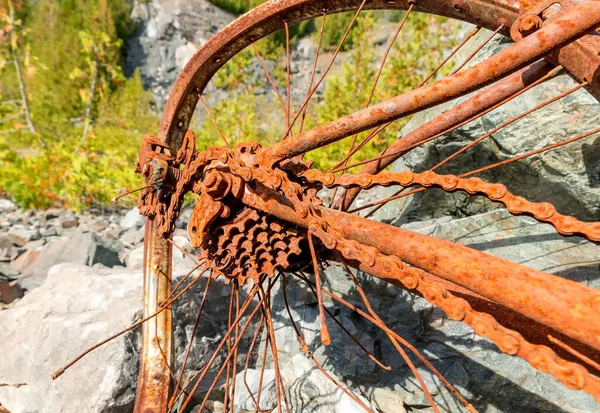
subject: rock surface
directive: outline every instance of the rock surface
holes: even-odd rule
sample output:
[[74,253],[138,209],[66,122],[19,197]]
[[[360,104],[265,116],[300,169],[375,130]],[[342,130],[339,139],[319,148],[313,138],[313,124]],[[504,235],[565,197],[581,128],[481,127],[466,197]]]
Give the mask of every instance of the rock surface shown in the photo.
[[[373,307],[393,330],[415,345],[434,365],[481,412],[591,412],[600,409],[599,405],[587,393],[568,390],[552,377],[536,371],[524,360],[503,354],[488,340],[477,337],[468,325],[448,319],[425,300],[361,274],[360,279]],[[313,300],[304,301],[305,285],[296,283],[290,285],[289,299],[293,315],[305,340],[319,361],[341,382],[352,383],[372,406],[393,406],[401,402],[405,408],[418,410],[427,407],[428,403],[408,367],[381,331],[356,314],[325,299],[327,307],[364,346],[372,354],[378,355],[383,363],[392,366],[392,372],[388,373],[377,367],[352,343],[338,326],[328,319],[332,345],[323,347],[319,337],[320,318]],[[513,217],[504,209],[458,220],[446,220],[408,224],[407,228],[459,243],[506,259],[577,281],[596,288],[600,287],[600,247],[579,237],[564,238],[556,234],[552,227],[527,217]],[[279,291],[274,301],[276,337],[280,348],[278,356],[289,381],[303,383],[290,390],[302,400],[312,400],[316,390],[326,388],[327,378],[317,370],[307,378],[300,367],[305,363],[307,372],[314,366],[301,350],[283,304],[282,295]],[[357,304],[362,303],[357,291],[340,266],[336,265],[327,268],[325,284],[337,294]],[[462,411],[448,391],[417,359],[412,358],[441,409],[448,412]],[[335,411],[347,411],[338,406]],[[290,376],[289,372],[301,369]]]
[[26,412],[124,412],[131,411],[134,395],[138,357],[135,348],[137,344],[135,334],[128,334],[91,353],[56,381],[50,379],[52,373],[83,350],[134,322],[141,309],[141,274],[122,271],[98,271],[78,264],[62,264],[52,268],[44,285],[26,295],[14,308],[0,312],[0,328],[3,338],[0,342],[0,353],[6,355],[0,365],[0,404],[13,413]]
[[152,90],[156,97],[159,108],[163,108],[173,83],[187,62],[200,47],[221,28],[234,20],[234,16],[222,10],[205,0],[153,0],[149,1],[135,1],[132,16],[138,27],[136,34],[127,41],[126,72],[130,76],[136,69],[140,70],[145,88]]
[[[551,202],[560,213],[572,215],[584,220],[600,221],[600,138],[597,134],[565,146],[477,175],[486,181],[504,183],[511,192],[537,202]],[[435,172],[443,174],[460,174],[574,137],[595,128],[600,118],[600,104],[583,88],[503,128],[471,149],[455,158]],[[393,169],[399,171],[407,169],[416,172],[428,170],[466,145],[510,119],[576,86],[573,80],[566,74],[561,74],[505,104],[486,115],[438,139],[415,149],[394,165]],[[380,219],[399,224],[412,221],[421,221],[444,216],[461,217],[482,213],[500,206],[480,196],[470,196],[461,192],[447,193],[437,188],[413,195],[408,204],[404,198],[393,203],[379,213]],[[421,112],[413,117],[402,132],[402,136],[468,98],[464,98]],[[468,65],[474,64],[507,47],[510,43],[497,36]],[[473,46],[462,49],[456,61],[463,61],[472,50]],[[490,34],[483,30],[472,44],[477,45]]]

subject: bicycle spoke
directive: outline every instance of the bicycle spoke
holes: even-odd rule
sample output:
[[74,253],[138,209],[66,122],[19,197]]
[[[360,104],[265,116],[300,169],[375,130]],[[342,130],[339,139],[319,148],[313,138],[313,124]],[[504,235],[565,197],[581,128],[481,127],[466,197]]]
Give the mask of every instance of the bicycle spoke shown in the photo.
[[[282,288],[283,293],[286,310],[287,310],[290,322],[296,332],[297,338],[300,344],[301,348],[306,350],[305,354],[310,358],[315,366],[337,387],[341,390],[347,395],[356,403],[360,405],[366,412],[375,413],[365,405],[360,399],[350,392],[328,373],[316,359],[301,335],[299,330],[295,322],[290,310],[289,305],[287,298],[286,289]],[[313,291],[316,296],[316,292],[313,289]]]
[[[391,367],[389,365],[385,365],[366,349],[354,335],[345,327],[341,321],[325,307],[325,311],[331,320],[332,319],[340,328],[363,352],[366,356],[381,368],[386,371],[391,371]],[[284,279],[286,279],[282,278],[282,283]],[[298,271],[301,273],[303,271]],[[281,288],[285,288],[284,286]]]
[[[233,406],[235,398],[236,380],[237,375],[238,353],[239,346],[234,348],[233,367],[233,371],[232,376],[233,378],[231,396],[231,403],[232,407],[231,410],[233,413]],[[236,293],[236,318],[238,317],[240,308],[240,298],[239,300],[240,291],[239,284],[235,281],[234,281]],[[235,339],[240,341],[242,336],[240,333],[239,328],[239,322],[236,326]],[[247,358],[249,355],[247,353]]]
[[304,105],[304,109],[300,109],[302,112],[302,116],[299,131],[299,133],[302,133],[308,108],[310,98],[310,94],[312,89],[313,84],[319,57],[323,35],[327,15],[328,14],[324,13],[322,19],[322,23],[320,31],[316,48],[314,62],[312,70],[305,100],[306,104]]
[[481,49],[487,45],[505,26],[502,22],[499,27],[483,42],[457,67],[449,74],[452,75],[456,73],[462,69],[473,57],[477,55]]
[[[65,371],[91,352],[111,341],[143,324],[148,321],[153,319],[162,312],[169,308],[169,306],[186,292],[193,287],[196,282],[200,279],[203,273],[173,298],[168,300],[154,313],[131,325],[106,339],[92,346],[81,353],[64,366],[54,372],[51,377],[54,380],[60,377]],[[198,270],[199,266],[190,271],[190,274]]]
[[[265,318],[263,313],[257,327],[254,332],[252,340],[248,350],[244,368],[243,379],[244,385],[249,395],[252,399],[254,405],[258,412],[259,408],[259,403],[256,399],[247,381],[247,373],[249,366],[250,356],[253,351],[258,338],[264,326]],[[264,364],[266,357],[263,357],[263,367],[261,371],[261,375],[258,388],[260,389],[262,386],[262,376],[264,372]],[[265,351],[267,347],[265,344]]]
[[319,79],[305,100],[296,114],[284,136],[285,137],[289,135],[291,130],[301,113],[305,108],[307,106],[310,99],[316,91],[325,78],[329,72],[335,61],[340,51],[363,8],[367,0],[363,0],[357,10],[355,14],[339,43],[329,63],[324,72]]
[[289,114],[286,108],[286,104],[283,98],[269,72],[263,60],[255,46],[255,44],[251,44],[256,57],[262,69],[266,76],[268,81],[279,100],[286,119],[286,124],[289,123]]
[[[236,339],[235,334],[232,334],[227,341],[227,350],[228,360],[229,360],[226,364],[225,394],[224,399],[224,412],[226,412],[228,406],[230,390],[229,390],[231,374],[231,366],[232,344],[232,339],[234,343]],[[231,282],[231,290],[229,303],[228,320],[228,329],[233,329],[232,322],[233,307],[235,291],[234,286],[235,282]]]
[[[402,30],[415,4],[411,3],[408,8],[396,31],[389,42],[387,47],[385,51],[380,64],[373,84],[370,91],[369,96],[365,105],[365,109],[369,107],[371,103],[382,73],[390,52]],[[358,135],[359,134],[355,134],[351,145],[347,154],[342,161],[339,162],[340,165],[345,165],[347,162],[355,146]],[[362,144],[363,146],[366,142]]]
[[[276,394],[278,413],[282,413],[281,404],[281,398],[283,398],[286,407],[286,411],[289,413],[289,405],[287,399],[286,392],[282,380],[279,365],[277,350],[277,346],[274,332],[273,323],[270,310],[270,295],[265,302],[264,300],[262,304],[264,314],[265,314],[267,333],[269,336],[269,342],[273,359],[275,376]],[[263,296],[266,296],[261,285],[260,289]]]
[[[390,340],[409,368],[419,383],[434,412],[439,413],[439,410],[428,389],[414,365],[402,348],[399,345],[393,337],[389,335]],[[310,281],[305,277],[301,277],[310,288],[314,295],[317,293],[310,283]],[[375,322],[376,325],[383,324]]]
[[481,28],[480,26],[476,26],[466,37],[460,44],[456,46],[444,60],[432,71],[420,82],[417,88],[419,88],[429,81],[458,51],[474,36],[479,32]]
[[[414,5],[411,2],[408,8],[396,31],[389,42],[387,47],[384,53],[368,97],[365,108],[369,107],[372,101],[376,88],[378,84],[386,62],[391,50],[402,30],[409,16],[413,9]],[[332,169],[334,169],[342,165],[346,165],[350,157],[370,141],[378,133],[371,133],[362,141],[355,150],[356,141],[358,134],[353,135],[352,143],[345,157],[335,165]],[[330,208],[334,203],[337,192],[337,187],[331,197]],[[383,129],[383,127],[379,127],[378,129]]]
[[551,335],[547,335],[549,341],[558,346],[572,355],[573,355],[598,371],[600,371],[600,364],[596,362],[588,357],[582,354],[565,343],[559,340]]
[[308,236],[308,241],[313,264],[313,268],[315,276],[317,287],[317,294],[320,322],[320,331],[321,341],[323,345],[328,346],[331,342],[329,332],[325,321],[325,317],[324,306],[321,293],[321,282],[318,263],[313,242],[311,233],[309,231]]
[[198,97],[200,102],[211,120],[214,126],[222,140],[224,141],[226,146],[230,146],[228,141],[227,139],[219,127],[216,121],[206,103],[204,99],[200,94]]
[[[600,128],[599,128],[580,134],[573,138],[550,145],[543,148],[531,151],[485,167],[483,167],[457,176],[460,178],[464,178],[500,167],[544,152],[556,149],[563,146],[594,135],[600,132]],[[426,190],[428,188],[420,188],[409,192],[395,195],[386,199],[372,202],[363,206],[352,209],[349,213],[355,213],[365,209],[387,203],[394,200]],[[595,119],[594,121],[600,120],[600,119]]]
[[[220,352],[235,329],[236,328],[229,328],[225,335],[221,340],[217,348],[209,360],[206,366],[196,381],[189,395],[184,402],[180,410],[184,411],[191,400],[191,396],[193,395],[204,378]],[[235,325],[240,322],[241,318],[248,308],[259,290],[260,282],[253,287],[240,310],[240,313],[232,323]],[[218,374],[206,395],[199,409],[200,412],[205,406],[209,396],[217,382],[230,358],[230,354],[221,367]],[[242,336],[255,315],[261,307],[264,297],[261,297],[258,304],[257,304],[245,323],[240,333]]]
[[[406,146],[402,145],[408,140],[409,134],[397,141],[389,148],[377,157],[335,169],[329,172],[335,173],[359,166],[384,160],[388,160],[384,166],[387,166],[404,154],[413,149],[438,138],[454,131],[485,115],[498,108],[519,96],[536,86],[556,76],[563,68],[559,66],[542,77],[519,91],[496,104],[486,109],[451,127],[445,129],[431,136],[419,139],[417,141]],[[421,127],[410,133],[415,134]],[[387,152],[392,148],[396,149],[391,152]],[[421,126],[424,128],[427,124]]]
[[[397,340],[395,336],[387,332],[386,333],[396,348],[400,347],[399,346],[398,340],[406,347],[410,349],[430,370],[446,387],[450,391],[454,394],[465,407],[465,408],[471,412],[475,412],[475,410],[471,404],[466,401],[462,396],[424,356],[413,346],[404,339]],[[382,330],[389,329],[383,321],[373,309],[365,293],[360,284],[344,259],[337,253],[338,261],[342,264],[346,272],[351,279],[357,290],[368,312],[377,323],[379,327],[384,326]],[[431,404],[433,401],[425,385],[424,390]]]
[[446,164],[451,160],[463,153],[469,149],[472,148],[485,139],[507,126],[544,107],[559,100],[588,85],[588,83],[584,82],[564,92],[559,95],[544,102],[502,123],[488,132],[479,137],[472,142],[457,151],[440,162],[430,169],[430,171],[434,171]]
[[[286,126],[289,130],[288,134],[292,134],[292,131],[290,127],[291,105],[291,68],[290,45],[290,37],[289,26],[287,22],[285,22],[286,46],[286,57],[287,65],[286,69],[287,83],[286,87],[287,92],[286,117]],[[287,134],[283,139],[287,138]]]
[[[180,373],[176,381],[176,389],[180,388],[181,381],[183,377],[188,360],[195,338],[195,337],[203,311],[206,300],[208,296],[208,293],[212,278],[213,277],[207,277],[207,282],[204,290],[203,295],[195,321],[191,334],[189,343],[187,345]],[[179,394],[177,391],[171,398],[168,405],[169,408],[172,408],[175,402],[179,398]]]

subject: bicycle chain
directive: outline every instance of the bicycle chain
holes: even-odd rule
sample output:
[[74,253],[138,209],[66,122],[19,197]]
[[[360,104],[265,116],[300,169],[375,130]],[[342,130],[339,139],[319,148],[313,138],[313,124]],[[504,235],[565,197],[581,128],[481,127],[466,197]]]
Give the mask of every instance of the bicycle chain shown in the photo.
[[447,191],[456,191],[461,190],[471,194],[481,193],[494,201],[503,203],[513,215],[527,214],[532,215],[538,221],[550,223],[561,235],[572,235],[578,233],[595,242],[600,242],[600,222],[583,222],[574,217],[563,215],[557,212],[553,205],[545,202],[539,203],[532,202],[522,197],[511,194],[505,185],[487,183],[479,178],[469,178],[465,179],[454,175],[439,175],[433,172],[413,173],[408,171],[399,173],[384,171],[376,175],[366,174],[344,174],[338,177],[332,173],[324,173],[311,168],[300,175],[310,182],[318,182],[330,188],[338,186],[345,188],[359,187],[363,189],[369,189],[375,186],[384,186],[399,185],[405,187],[416,185],[420,185],[424,187],[438,186]]
[[[407,172],[398,173],[382,172],[377,175],[359,175],[345,174],[341,176],[308,169],[295,174],[313,184],[308,190],[290,179],[284,170],[249,165],[234,156],[230,149],[216,148],[208,153],[199,154],[195,152],[182,162],[188,165],[178,182],[174,198],[179,201],[188,189],[199,193],[201,175],[212,162],[220,162],[229,168],[229,172],[247,182],[257,182],[274,191],[282,191],[300,216],[304,218],[310,215],[309,232],[318,238],[328,250],[337,250],[346,259],[363,263],[372,268],[376,263],[400,281],[408,291],[416,291],[431,303],[438,306],[452,319],[469,324],[477,335],[490,339],[504,353],[518,356],[526,360],[537,370],[551,374],[568,388],[587,391],[591,394],[600,394],[600,379],[592,375],[581,365],[563,359],[547,346],[530,343],[520,334],[503,326],[491,315],[474,310],[466,300],[455,296],[441,285],[426,278],[422,270],[407,265],[397,257],[383,254],[378,249],[349,240],[336,233],[317,213],[320,202],[315,196],[320,184],[329,187],[341,186],[347,188],[358,186],[366,190],[376,185],[386,186],[393,185],[407,186],[417,184],[424,186],[439,186],[448,191],[463,190],[469,193],[482,193],[497,201],[504,203],[512,213],[529,213],[539,220],[553,224],[559,232],[569,235],[578,232],[593,240],[600,240],[600,228],[593,226],[591,230],[585,228],[590,225],[558,214],[550,204],[536,204],[510,194],[503,184],[488,184],[478,178],[463,179],[450,175],[444,176],[429,172],[418,174]],[[178,211],[177,202],[172,201],[168,211]]]
[[523,358],[537,370],[551,374],[568,388],[587,391],[591,394],[597,394],[600,390],[600,379],[592,375],[581,365],[563,359],[547,346],[529,343],[520,333],[502,326],[492,315],[474,310],[467,300],[455,296],[441,285],[426,278],[424,272],[417,268],[409,266],[397,257],[382,254],[378,249],[332,234],[329,228],[327,243],[329,249],[336,249],[345,259],[364,263],[371,268],[376,264],[383,267],[388,274],[392,275],[402,283],[407,291],[416,291],[429,302],[441,308],[451,319],[469,324],[477,335],[487,338],[496,344],[501,351],[507,354]]

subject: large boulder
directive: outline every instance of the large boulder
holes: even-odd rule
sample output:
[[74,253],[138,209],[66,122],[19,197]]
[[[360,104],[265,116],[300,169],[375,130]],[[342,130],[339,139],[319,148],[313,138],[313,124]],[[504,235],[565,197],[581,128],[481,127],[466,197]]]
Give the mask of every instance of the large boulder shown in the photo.
[[[90,353],[53,382],[50,377],[52,373],[84,350],[137,321],[142,315],[143,280],[141,271],[132,272],[124,269],[97,269],[78,264],[67,263],[52,267],[44,284],[28,294],[11,309],[0,311],[0,354],[6,355],[0,365],[0,404],[12,413],[31,412],[131,412],[136,388],[140,351],[141,329],[133,330]],[[175,371],[181,368],[189,341],[195,337],[185,371],[195,372],[207,363],[227,330],[227,316],[231,286],[220,280],[212,280],[202,319],[194,337],[192,331],[208,278],[204,275],[172,306],[174,311],[173,342],[176,355]],[[238,360],[244,364],[249,339],[244,339]],[[178,282],[187,271],[177,268],[174,272],[174,283]],[[226,354],[222,352],[215,365],[220,366]],[[198,397],[207,389],[202,386],[198,391]],[[182,288],[197,277],[188,278]],[[244,301],[246,292],[239,297]]]
[[0,365],[0,404],[13,413],[28,412],[131,412],[135,392],[136,375],[139,356],[136,349],[139,338],[135,333],[129,333],[92,352],[64,373],[59,379],[52,381],[51,374],[82,351],[133,323],[141,312],[142,274],[119,271],[100,271],[78,264],[62,264],[52,268],[44,285],[26,295],[13,309],[0,311],[0,329],[2,336],[0,343],[0,352],[3,356]]
[[122,249],[122,247],[119,242],[112,242],[104,240],[94,233],[87,233],[77,232],[71,236],[56,239],[44,246],[39,255],[34,262],[20,270],[23,274],[20,279],[23,286],[29,290],[38,287],[43,284],[50,268],[55,265],[63,263],[70,263],[91,266],[97,264],[101,264],[108,267],[113,267],[122,265],[119,255]]
[[137,31],[127,42],[127,54],[125,64],[125,70],[128,75],[139,69],[146,88],[154,92],[159,108],[165,104],[172,85],[187,62],[199,48],[220,29],[232,21],[235,17],[205,0],[151,0],[151,1],[135,1],[131,16],[137,24]]
[[[393,330],[417,347],[452,384],[480,411],[492,412],[597,411],[600,407],[588,393],[569,390],[552,377],[534,369],[524,360],[501,353],[493,343],[475,335],[469,325],[451,320],[425,300],[366,275],[359,273],[359,278],[373,308]],[[325,304],[350,333],[370,352],[393,369],[389,373],[376,366],[330,318],[327,322],[333,342],[326,347],[321,344],[319,334],[320,320],[314,298],[306,297],[306,285],[289,280],[288,285],[288,298],[293,316],[305,340],[317,359],[341,383],[352,384],[356,394],[361,395],[373,406],[387,412],[403,411],[393,407],[402,404],[404,408],[419,409],[429,404],[406,363],[379,329],[355,313],[324,297]],[[466,218],[407,224],[406,228],[461,244],[506,259],[577,281],[596,288],[600,287],[600,246],[579,237],[564,237],[557,235],[552,227],[528,217],[513,217],[504,209]],[[277,290],[273,301],[274,326],[279,350],[277,355],[294,401],[309,411],[330,411],[316,408],[320,399],[323,405],[318,408],[330,409],[326,393],[328,379],[315,367],[302,351],[285,309],[281,292]],[[353,284],[339,265],[333,265],[322,274],[325,286],[344,298],[357,304],[362,302]],[[423,364],[411,357],[440,408],[447,412],[459,411],[454,398]],[[348,411],[333,402],[334,411]]]
[[[576,216],[585,220],[600,220],[600,136],[594,135],[563,147],[521,160],[478,175],[487,182],[498,182],[507,185],[510,191],[534,201],[552,203],[562,213]],[[594,129],[600,116],[600,104],[583,88],[503,128],[474,147],[435,171],[442,174],[459,174],[480,168],[575,136]],[[563,73],[514,99],[486,115],[442,137],[415,149],[394,165],[393,169],[399,171],[407,169],[416,172],[425,171],[484,134],[508,120],[577,85],[568,75]],[[461,192],[447,193],[440,189],[431,189],[414,195],[408,203],[403,199],[392,203],[380,211],[379,218],[399,224],[412,221],[420,221],[444,216],[463,217],[488,211],[500,206],[482,197],[469,195]],[[464,97],[455,101],[421,112],[414,116],[402,131],[404,135],[468,98]],[[511,44],[498,35],[476,57],[470,64],[475,64]],[[472,42],[473,46],[464,48],[456,61],[461,61],[490,34],[484,31]]]

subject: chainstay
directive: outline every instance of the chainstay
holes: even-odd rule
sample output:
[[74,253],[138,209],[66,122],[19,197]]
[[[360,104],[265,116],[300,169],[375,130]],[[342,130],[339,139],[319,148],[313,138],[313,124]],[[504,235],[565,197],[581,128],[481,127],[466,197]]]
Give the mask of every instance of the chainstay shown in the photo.
[[[502,352],[525,359],[531,366],[538,370],[552,375],[568,388],[576,390],[584,390],[600,401],[600,378],[589,373],[583,366],[563,359],[547,346],[530,343],[519,333],[503,326],[491,315],[474,310],[465,299],[455,296],[439,283],[427,279],[424,272],[417,268],[409,266],[397,257],[383,254],[374,247],[366,246],[352,240],[346,240],[342,237],[331,233],[331,229],[327,229],[327,235],[323,241],[325,245],[335,245],[335,249],[346,259],[363,263],[368,267],[372,268],[376,265],[393,278],[397,280],[409,291],[416,291],[431,303],[441,308],[451,319],[469,324],[477,335],[487,338],[494,342]],[[330,242],[334,236],[337,242]],[[316,231],[315,236],[323,235]],[[367,273],[369,268],[363,268]]]
[[513,215],[529,214],[541,222],[550,223],[560,234],[569,236],[575,234],[580,234],[592,241],[600,242],[600,222],[583,222],[574,217],[558,213],[553,205],[546,202],[536,203],[510,193],[505,185],[496,183],[487,183],[479,178],[463,178],[453,175],[440,175],[430,171],[415,173],[408,171],[398,173],[385,171],[375,175],[369,174],[344,174],[338,177],[332,173],[326,173],[310,168],[301,175],[310,182],[318,182],[327,187],[341,187],[346,188],[359,187],[363,189],[369,189],[375,186],[386,186],[399,185],[403,187],[418,185],[425,187],[438,187],[450,192],[462,190],[470,194],[483,194],[493,201],[502,202]]

